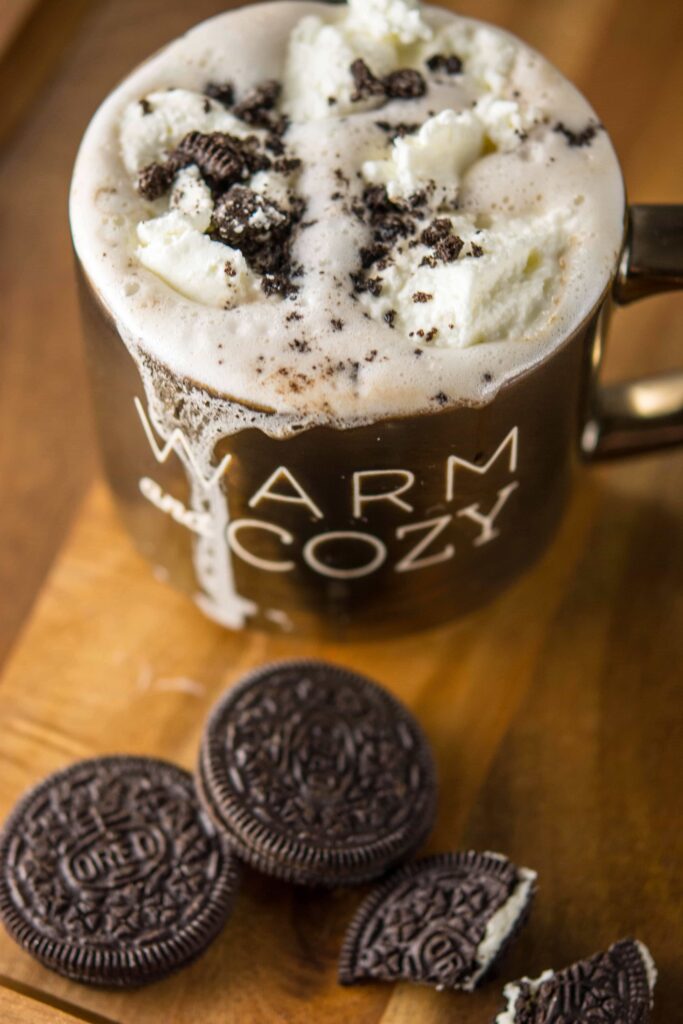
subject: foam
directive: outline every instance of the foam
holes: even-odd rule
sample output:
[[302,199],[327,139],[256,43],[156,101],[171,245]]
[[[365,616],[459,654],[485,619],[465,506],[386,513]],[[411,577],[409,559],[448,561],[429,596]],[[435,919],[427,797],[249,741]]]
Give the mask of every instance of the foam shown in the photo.
[[[378,55],[377,74],[408,63],[423,67],[425,55],[453,51],[464,58],[467,75],[428,75],[429,91],[422,99],[386,104],[379,115],[374,103],[356,105],[352,118],[342,118],[344,103],[325,104],[324,114],[293,124],[287,135],[288,152],[307,158],[296,186],[308,199],[306,220],[313,223],[296,239],[294,256],[306,269],[296,300],[263,296],[247,268],[237,277],[241,291],[226,310],[223,292],[212,292],[200,301],[182,294],[182,283],[162,255],[143,266],[136,256],[141,220],[143,236],[169,227],[166,216],[184,219],[190,228],[176,226],[183,245],[201,261],[192,232],[208,246],[219,245],[200,233],[202,210],[199,192],[185,211],[172,197],[149,204],[136,193],[133,172],[192,128],[248,134],[250,130],[212,100],[200,116],[196,96],[209,81],[234,80],[239,95],[266,78],[285,78],[290,33],[307,17],[310,38],[327,28],[330,47],[346,11],[323,4],[282,0],[226,13],[202,24],[137,69],[103,103],[86,132],[75,166],[70,207],[74,243],[86,272],[141,369],[150,401],[155,390],[155,365],[185,378],[200,408],[207,389],[212,393],[212,439],[250,422],[277,436],[317,423],[345,426],[434,408],[434,394],[445,394],[450,403],[480,404],[489,401],[505,381],[543,359],[588,314],[610,280],[622,239],[624,199],[619,167],[607,135],[600,131],[589,148],[571,148],[551,126],[559,120],[580,129],[596,115],[575,89],[540,56],[508,34],[435,8],[394,5],[394,29],[345,33],[343,41],[353,55],[361,48]],[[487,113],[489,132],[499,130],[498,150],[462,168],[458,214],[472,225],[545,222],[554,215],[565,217],[562,270],[544,316],[522,323],[509,318],[501,340],[479,342],[476,330],[461,343],[424,345],[418,362],[409,330],[390,328],[373,304],[352,297],[348,274],[357,268],[359,246],[367,243],[367,230],[331,195],[339,189],[337,168],[353,182],[362,165],[387,159],[392,151],[376,120],[423,122],[443,110],[465,111],[476,105]],[[156,95],[162,112],[144,116],[137,100]],[[170,87],[186,90],[182,111],[162,97]],[[300,100],[290,73],[284,102],[292,112]],[[369,11],[378,26],[390,1],[374,0]],[[522,117],[530,135],[523,144],[513,145]],[[157,116],[153,146],[143,121]],[[121,153],[122,119],[131,121]],[[332,330],[331,319],[344,321],[343,331]],[[266,195],[269,176],[260,179]]]

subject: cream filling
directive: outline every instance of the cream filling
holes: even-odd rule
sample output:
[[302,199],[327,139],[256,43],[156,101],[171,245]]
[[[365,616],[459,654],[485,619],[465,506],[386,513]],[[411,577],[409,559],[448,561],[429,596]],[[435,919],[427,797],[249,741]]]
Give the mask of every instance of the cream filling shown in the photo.
[[527,906],[537,878],[536,872],[522,867],[518,873],[518,882],[510,897],[488,921],[484,936],[477,950],[477,962],[479,966],[464,988],[469,991],[473,991],[496,957],[498,953],[516,927],[520,918]]

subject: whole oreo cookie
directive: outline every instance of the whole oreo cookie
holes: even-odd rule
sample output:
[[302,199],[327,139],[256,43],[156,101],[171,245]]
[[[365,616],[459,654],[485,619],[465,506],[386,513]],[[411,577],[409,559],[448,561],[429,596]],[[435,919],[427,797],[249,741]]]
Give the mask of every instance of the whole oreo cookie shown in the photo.
[[433,825],[436,802],[435,772],[428,744],[419,726],[408,710],[378,684],[340,667],[319,661],[295,661],[272,664],[247,677],[221,700],[208,720],[201,748],[199,766],[199,792],[209,812],[226,831],[239,857],[261,871],[296,883],[322,886],[353,885],[375,877],[417,849]]
[[199,806],[191,775],[174,765],[151,758],[112,756],[79,762],[46,778],[18,803],[0,835],[0,918],[11,936],[30,954],[53,970],[76,981],[110,987],[131,987],[157,980],[197,957],[220,931],[231,909],[238,879],[236,859]]
[[370,980],[389,981],[406,980],[434,986],[438,989],[474,990],[490,971],[526,919],[535,889],[536,873],[525,868],[518,868],[503,855],[465,851],[428,857],[401,868],[375,889],[361,904],[347,933],[340,958],[339,979],[344,986]]
[[623,939],[606,950],[557,972],[549,970],[534,980],[524,978],[505,987],[504,992],[508,1008],[496,1018],[496,1024],[573,1024],[578,1021],[587,1024],[645,1024],[649,1021],[657,970],[647,947],[635,940]]

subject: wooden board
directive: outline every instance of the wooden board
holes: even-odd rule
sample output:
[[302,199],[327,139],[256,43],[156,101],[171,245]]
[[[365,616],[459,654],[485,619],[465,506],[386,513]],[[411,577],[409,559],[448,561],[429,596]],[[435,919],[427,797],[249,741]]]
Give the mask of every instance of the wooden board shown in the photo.
[[[103,486],[94,488],[0,684],[0,818],[4,816],[23,790],[49,771],[91,754],[116,751],[159,754],[193,768],[201,728],[213,700],[241,674],[266,660],[284,656],[324,656],[374,675],[414,709],[433,743],[440,777],[439,821],[427,849],[496,848],[539,871],[541,889],[532,921],[505,962],[500,980],[474,995],[439,994],[406,985],[340,989],[334,967],[345,926],[360,898],[359,892],[310,893],[248,872],[233,918],[203,959],[171,979],[134,993],[99,992],[63,980],[36,964],[3,934],[0,938],[0,975],[88,1021],[88,1012],[122,1024],[162,1022],[336,1024],[485,1024],[499,1005],[500,981],[571,961],[629,933],[648,941],[662,970],[655,1022],[671,1024],[683,999],[679,941],[683,919],[679,790],[683,757],[683,726],[677,694],[683,650],[681,627],[683,460],[674,456],[583,473],[561,533],[542,563],[492,606],[453,626],[387,643],[348,646],[225,632],[204,620],[185,598],[155,581],[119,526]],[[16,1021],[43,1021],[37,1011],[14,1009]]]
[[[84,755],[106,750],[161,753],[191,767],[205,712],[223,687],[256,663],[280,655],[323,654],[375,675],[411,703],[435,745],[441,776],[440,816],[430,850],[468,845],[500,848],[540,870],[541,890],[532,923],[506,961],[501,979],[564,963],[631,931],[650,943],[662,970],[654,1023],[674,1024],[683,1004],[683,903],[681,626],[683,463],[680,453],[585,472],[565,527],[543,563],[495,605],[448,629],[387,644],[344,648],[226,635],[202,620],[186,601],[155,582],[121,533],[101,484],[93,491],[23,633],[16,638],[93,473],[93,450],[65,213],[68,178],[78,140],[96,104],[129,68],[191,23],[234,4],[232,0],[10,0],[0,26],[35,8],[38,14],[4,36],[19,41],[0,73],[11,91],[0,125],[4,150],[0,168],[0,277],[3,283],[3,329],[0,350],[0,664],[13,643],[16,651],[0,680],[0,819],[23,790],[45,773]],[[114,1024],[300,1024],[485,1024],[498,1006],[497,984],[473,997],[440,995],[404,987],[339,991],[333,978],[336,952],[358,894],[318,897],[249,875],[230,926],[204,959],[177,977],[135,994],[98,993],[58,979],[0,936],[0,1018],[1,1024],[86,1021]],[[683,131],[679,131],[683,68],[683,5],[658,0],[445,0],[445,5],[509,28],[546,53],[588,95],[615,142],[633,200],[682,201]],[[616,316],[608,363],[610,377],[680,364],[681,297],[656,299]]]

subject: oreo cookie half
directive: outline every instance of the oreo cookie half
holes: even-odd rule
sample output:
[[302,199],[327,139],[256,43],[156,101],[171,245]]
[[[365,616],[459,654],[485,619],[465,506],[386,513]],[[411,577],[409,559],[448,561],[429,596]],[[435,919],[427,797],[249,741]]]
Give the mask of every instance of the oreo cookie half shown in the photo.
[[400,869],[369,895],[361,905],[346,935],[339,962],[339,980],[344,986],[370,980],[392,981],[405,980],[431,985],[439,989],[474,990],[490,971],[527,917],[535,890],[536,873],[525,868],[518,868],[501,854],[468,852],[443,854],[423,859]]
[[334,665],[318,661],[293,661],[269,665],[244,679],[219,702],[208,721],[199,756],[199,794],[217,823],[225,830],[238,856],[258,870],[296,883],[331,887],[357,884],[375,877],[416,850],[433,826],[436,801],[435,771],[427,742],[414,717],[392,695],[370,680]]
[[507,985],[503,991],[508,1004],[506,1010],[497,1016],[495,1024],[572,1024],[576,1022],[595,1024],[648,1024],[657,972],[648,948],[636,940],[626,939],[613,945],[607,950],[557,972],[549,970],[533,981],[527,978]]
[[44,965],[73,980],[100,986],[131,987],[157,980],[196,958],[220,931],[232,907],[238,876],[236,859],[199,806],[191,775],[174,765],[151,758],[112,756],[79,762],[46,778],[18,803],[0,834],[0,918],[13,939]]

